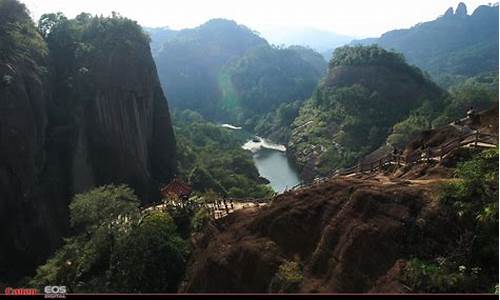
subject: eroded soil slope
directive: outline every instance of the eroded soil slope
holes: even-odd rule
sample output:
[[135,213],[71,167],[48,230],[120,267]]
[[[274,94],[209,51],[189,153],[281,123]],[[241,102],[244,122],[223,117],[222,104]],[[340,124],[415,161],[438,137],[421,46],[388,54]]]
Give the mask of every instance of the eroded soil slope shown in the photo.
[[202,235],[195,239],[195,249],[181,292],[269,292],[271,283],[280,265],[287,260],[299,260],[304,278],[298,291],[305,292],[365,292],[369,291],[404,292],[404,286],[397,281],[397,275],[405,260],[413,255],[424,255],[449,244],[444,238],[453,237],[453,227],[442,212],[435,197],[436,181],[404,181],[362,180],[351,178],[339,178],[304,190],[286,193],[273,200],[270,206],[239,211],[218,221]]

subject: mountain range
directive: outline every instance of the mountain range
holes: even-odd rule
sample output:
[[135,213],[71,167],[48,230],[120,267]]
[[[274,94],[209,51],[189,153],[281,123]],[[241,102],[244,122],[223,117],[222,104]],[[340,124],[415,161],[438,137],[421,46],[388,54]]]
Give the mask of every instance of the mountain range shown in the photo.
[[427,72],[444,87],[449,87],[458,81],[462,81],[466,78],[483,73],[498,71],[498,61],[499,9],[498,4],[490,5],[482,5],[476,8],[474,12],[469,15],[465,3],[460,3],[456,9],[450,8],[441,16],[435,20],[418,24],[408,29],[400,29],[387,32],[380,37],[354,41],[352,45],[368,45],[375,44],[386,49],[402,53],[410,64],[414,64]]

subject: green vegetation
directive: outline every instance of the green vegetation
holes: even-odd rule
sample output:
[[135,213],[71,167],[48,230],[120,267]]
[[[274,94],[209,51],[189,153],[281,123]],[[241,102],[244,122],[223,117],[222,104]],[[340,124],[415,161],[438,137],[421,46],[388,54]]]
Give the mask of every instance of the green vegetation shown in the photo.
[[[26,9],[25,5],[21,4],[16,0],[0,0],[0,61],[9,62],[11,63],[20,60],[37,60],[44,59],[47,55],[48,50],[47,46],[36,30],[34,25]],[[46,72],[48,70],[38,70]]]
[[234,58],[239,57],[252,48],[263,45],[267,45],[266,41],[247,28],[232,21],[221,19],[214,19],[196,28],[179,31],[173,36],[165,41],[156,55],[155,60],[158,70],[159,77],[171,105],[175,109],[181,111],[187,109],[199,112],[205,117],[211,119],[224,119],[225,114],[218,105],[218,99],[223,96],[219,87],[219,74],[224,65]]
[[38,268],[37,273],[30,284],[39,288],[56,283],[68,286],[69,292],[175,292],[184,270],[185,261],[187,256],[187,244],[180,238],[172,218],[166,212],[140,212],[139,201],[131,189],[125,186],[114,186],[110,185],[97,188],[86,193],[75,196],[70,206],[71,223],[76,235],[65,240],[64,244],[46,264]]
[[356,41],[357,44],[376,44],[386,49],[390,49],[402,53],[409,62],[430,73],[435,80],[442,86],[446,88],[462,82],[468,78],[489,72],[498,73],[498,53],[499,49],[498,38],[498,5],[481,5],[470,16],[460,15],[446,15],[433,21],[418,24],[412,28],[387,32],[377,39],[371,39]]
[[312,156],[319,160],[319,174],[325,174],[337,168],[351,166],[364,156],[387,143],[401,149],[421,131],[446,125],[465,116],[466,110],[472,106],[477,111],[491,108],[498,100],[498,74],[476,76],[451,87],[448,94],[433,83],[418,69],[405,63],[404,57],[400,54],[390,52],[375,46],[338,47],[331,61],[329,74],[310,99],[301,107],[299,116],[295,119],[289,147],[295,154],[300,164],[305,165]]
[[374,45],[370,46],[346,46],[338,48],[335,50],[332,58],[329,64],[330,68],[341,66],[372,65],[381,65],[393,67],[405,70],[411,70],[421,75],[421,71],[417,68],[411,66],[407,64],[405,59],[402,54],[385,50],[377,46]]
[[392,145],[399,149],[403,149],[409,141],[422,131],[432,128],[432,120],[435,119],[439,122],[444,119],[440,114],[438,118],[438,113],[434,109],[432,103],[427,100],[422,106],[415,110],[411,112],[408,118],[394,125],[392,130],[392,134],[387,138],[387,142]]
[[278,271],[273,279],[270,286],[272,290],[270,292],[276,292],[293,293],[298,291],[301,284],[303,280],[303,273],[301,265],[297,261],[293,261],[285,260],[279,267]]
[[453,225],[456,229],[456,238],[452,239],[454,243],[447,248],[447,252],[441,254],[437,257],[416,258],[411,260],[402,279],[416,292],[494,292],[498,282],[498,187],[498,162],[499,154],[498,149],[484,151],[475,155],[472,159],[461,163],[455,171],[455,175],[458,180],[444,185],[441,198],[443,204],[449,211],[454,221]]
[[291,132],[291,126],[294,121],[299,115],[299,111],[303,103],[301,100],[289,103],[282,103],[273,111],[261,116],[249,120],[249,124],[256,124],[254,128],[255,132],[260,136],[264,136],[276,142],[286,144],[290,138]]
[[[223,72],[228,73],[231,79],[232,85],[237,94],[241,108],[246,113],[246,117],[269,112],[277,107],[279,104],[308,98],[311,94],[323,72],[318,72],[313,65],[302,59],[300,53],[296,50],[271,47],[266,45],[251,50],[241,57],[228,65],[224,68]],[[237,121],[245,121],[241,119]]]
[[[327,65],[322,56],[311,49],[298,46],[282,48],[269,45],[265,40],[249,29],[232,21],[220,19],[214,19],[196,28],[173,33],[167,30],[161,36],[158,30],[152,31],[153,45],[157,52],[155,56],[160,79],[174,110],[181,111],[188,109],[199,113],[209,120],[215,120],[241,124],[252,131],[262,117],[273,111],[281,104],[305,99],[310,96],[318,81],[325,73]],[[156,39],[164,40],[160,48]]]
[[78,82],[89,84],[97,81],[99,74],[91,67],[102,67],[97,64],[109,56],[109,53],[118,52],[124,55],[129,54],[148,53],[149,49],[145,48],[149,43],[149,38],[136,22],[113,13],[111,17],[93,17],[85,12],[72,19],[68,19],[61,13],[56,14],[44,14],[40,19],[38,25],[39,30],[48,44],[54,67],[55,80],[58,84],[55,97],[58,101],[79,92],[79,97],[89,86],[82,87],[82,90],[78,89],[76,79],[87,78]]
[[446,97],[442,105],[435,105],[434,103],[427,101],[419,108],[411,112],[409,117],[393,126],[392,134],[388,138],[389,143],[400,148],[402,147],[420,132],[429,129],[444,126],[454,121],[465,117],[468,109],[472,107],[478,112],[484,110],[489,109],[498,103],[498,75],[494,76],[490,75],[469,78],[465,81],[450,88],[449,96]]
[[[407,118],[411,112],[429,102],[432,109],[443,106],[445,93],[434,84],[417,68],[407,65],[403,57],[374,46],[358,47],[344,47],[336,49],[327,78],[321,83],[311,99],[301,108],[299,116],[293,124],[294,129],[289,146],[298,157],[299,163],[304,164],[312,157],[319,158],[320,172],[326,172],[337,168],[351,165],[358,159],[384,144],[393,125]],[[404,124],[398,127],[401,132]]]
[[190,181],[196,191],[205,192],[212,190],[223,196],[236,197],[254,197],[259,198],[271,195],[273,191],[266,185],[260,184],[262,181],[253,162],[251,153],[240,148],[249,137],[244,132],[225,129],[213,123],[205,121],[198,113],[186,110],[175,115],[174,120],[179,157],[179,171],[185,180]]
[[432,124],[435,127],[445,124],[464,117],[468,108],[472,106],[477,111],[485,110],[490,108],[498,102],[498,74],[489,74],[480,76],[472,77],[466,80],[461,84],[454,85],[450,89],[451,97],[448,102],[447,105],[438,119],[433,120]]

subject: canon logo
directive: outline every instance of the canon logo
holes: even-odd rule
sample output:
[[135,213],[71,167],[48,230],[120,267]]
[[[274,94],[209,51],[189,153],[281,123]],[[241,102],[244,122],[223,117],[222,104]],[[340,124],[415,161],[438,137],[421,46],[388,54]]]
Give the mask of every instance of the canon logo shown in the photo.
[[7,287],[4,291],[5,295],[10,296],[32,296],[37,295],[39,294],[37,289],[29,288],[15,288]]

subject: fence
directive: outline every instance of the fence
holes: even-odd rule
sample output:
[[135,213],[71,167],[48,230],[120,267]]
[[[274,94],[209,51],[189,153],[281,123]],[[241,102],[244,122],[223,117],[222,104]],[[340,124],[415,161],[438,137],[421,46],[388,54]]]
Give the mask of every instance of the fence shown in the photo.
[[293,187],[291,190],[296,190],[316,184],[327,181],[331,178],[339,176],[344,176],[353,175],[361,173],[370,173],[378,171],[389,165],[405,166],[411,164],[416,164],[421,162],[440,161],[449,153],[459,148],[472,146],[477,148],[498,146],[498,136],[489,134],[481,133],[478,129],[477,131],[459,136],[438,147],[425,149],[424,151],[418,150],[408,155],[389,154],[375,161],[359,163],[349,168],[333,171],[325,177],[317,178],[312,183],[301,183]]

